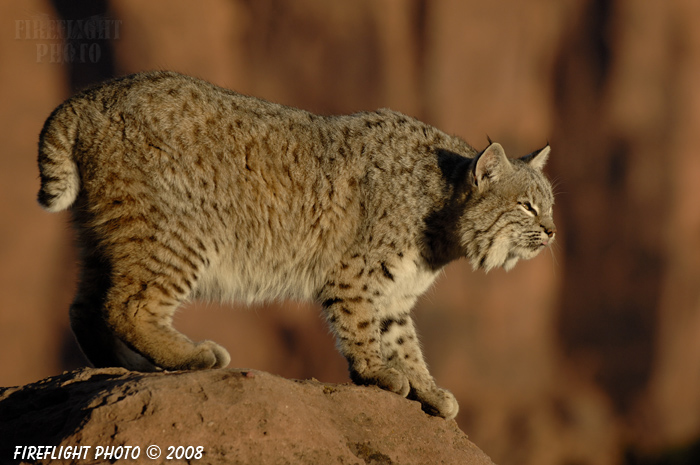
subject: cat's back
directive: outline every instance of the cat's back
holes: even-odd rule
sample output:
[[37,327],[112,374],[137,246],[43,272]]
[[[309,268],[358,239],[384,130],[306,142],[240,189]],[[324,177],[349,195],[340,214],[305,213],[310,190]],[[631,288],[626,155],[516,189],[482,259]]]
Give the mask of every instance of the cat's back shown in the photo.
[[[226,147],[248,143],[255,139],[276,139],[278,134],[293,139],[308,139],[323,123],[323,119],[305,111],[237,93],[196,78],[167,71],[157,71],[132,75],[110,81],[79,94],[68,101],[84,112],[91,114],[86,126],[92,126],[96,136],[103,138],[108,134],[116,141],[135,144],[142,142],[149,144],[156,140],[162,142],[165,147],[176,151],[189,162],[188,154],[203,149],[217,152]],[[93,152],[92,157],[100,156]]]
[[[133,244],[147,244],[155,238],[160,245],[185,240],[187,250],[201,248],[212,254],[208,271],[199,284],[203,295],[250,300],[277,295],[307,297],[325,271],[350,244],[361,221],[360,180],[365,167],[350,149],[340,156],[343,141],[336,128],[326,118],[240,94],[176,73],[159,72],[128,76],[88,90],[66,102],[48,121],[39,159],[46,172],[45,191],[61,189],[50,180],[59,177],[51,173],[60,158],[70,154],[77,178],[71,182],[78,194],[73,209],[76,224],[98,247],[120,256],[138,256]],[[222,289],[246,289],[245,293],[220,293]],[[64,146],[54,146],[59,134]],[[64,117],[68,121],[59,125],[56,117]],[[299,286],[288,280],[294,275]],[[75,148],[67,147],[73,137]]]
[[[239,195],[258,187],[278,185],[276,195],[297,195],[302,193],[284,192],[285,188],[296,189],[322,184],[328,169],[324,136],[328,131],[326,119],[304,111],[236,93],[195,78],[171,72],[149,72],[114,80],[83,92],[67,101],[63,106],[72,106],[68,119],[78,115],[79,133],[75,154],[86,187],[103,188],[112,187],[120,180],[137,184],[166,199],[170,190],[182,191],[178,195],[192,195],[198,191],[202,195]],[[101,197],[108,196],[108,192],[100,192]]]

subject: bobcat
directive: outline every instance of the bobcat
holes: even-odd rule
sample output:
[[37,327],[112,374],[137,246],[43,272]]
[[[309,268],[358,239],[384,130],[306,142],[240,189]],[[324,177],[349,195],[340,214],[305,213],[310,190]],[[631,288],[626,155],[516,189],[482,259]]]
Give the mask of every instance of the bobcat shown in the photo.
[[553,192],[542,171],[550,150],[549,146],[518,159],[508,159],[499,143],[491,143],[480,153],[465,142],[400,113],[385,109],[346,116],[320,116],[236,93],[188,76],[167,72],[147,72],[112,80],[74,96],[55,109],[41,130],[38,159],[41,181],[38,202],[51,213],[70,208],[80,247],[82,266],[78,291],[70,310],[71,326],[84,353],[95,366],[121,366],[140,371],[223,368],[231,361],[227,350],[211,341],[193,342],[170,326],[174,311],[186,301],[197,298],[257,302],[275,299],[310,299],[320,303],[355,383],[375,385],[421,402],[425,412],[451,419],[458,413],[458,404],[451,392],[437,387],[424,360],[409,311],[447,263],[465,256],[475,269],[510,268],[519,260],[533,257],[554,240],[556,230],[552,218]]

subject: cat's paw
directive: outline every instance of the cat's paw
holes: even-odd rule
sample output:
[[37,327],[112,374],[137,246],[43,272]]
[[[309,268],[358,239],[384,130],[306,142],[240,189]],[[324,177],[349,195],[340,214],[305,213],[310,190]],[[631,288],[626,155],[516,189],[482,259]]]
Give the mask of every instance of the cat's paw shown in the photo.
[[222,368],[226,367],[230,361],[230,356],[227,350],[218,344],[210,340],[206,340],[195,344],[196,350],[195,355],[188,361],[186,370],[196,370]]
[[406,376],[393,368],[385,368],[372,372],[365,372],[361,374],[356,372],[351,372],[351,378],[356,384],[365,385],[375,385],[385,390],[390,391],[405,397],[407,396],[410,390],[410,384]]
[[423,411],[434,416],[439,416],[449,420],[455,418],[459,410],[459,405],[454,395],[446,389],[436,387],[426,391],[412,391],[409,398],[417,400],[421,403]]

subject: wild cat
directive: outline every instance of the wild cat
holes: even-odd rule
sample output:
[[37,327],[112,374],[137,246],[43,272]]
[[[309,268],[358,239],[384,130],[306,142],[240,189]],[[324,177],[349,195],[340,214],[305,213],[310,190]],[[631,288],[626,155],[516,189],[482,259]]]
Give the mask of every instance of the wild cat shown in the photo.
[[508,159],[499,143],[491,143],[481,153],[459,139],[395,111],[385,109],[346,116],[322,116],[235,93],[194,78],[170,72],[147,72],[110,81],[74,96],[54,110],[41,131],[38,158],[41,180],[38,202],[49,212],[70,209],[80,245],[82,266],[78,291],[70,310],[71,326],[84,353],[95,366],[121,366],[136,370],[224,368],[231,360],[227,350],[211,341],[194,342],[171,327],[172,314],[186,301],[197,298],[257,302],[279,299],[310,299],[320,303],[355,383],[375,385],[421,402],[426,412],[451,419],[458,413],[458,402],[449,391],[437,387],[425,363],[410,313],[418,297],[427,290],[445,264],[465,256],[475,269],[512,268],[519,259],[531,259],[554,240],[556,230],[552,218],[553,192],[542,170],[550,151],[549,146],[518,159]]

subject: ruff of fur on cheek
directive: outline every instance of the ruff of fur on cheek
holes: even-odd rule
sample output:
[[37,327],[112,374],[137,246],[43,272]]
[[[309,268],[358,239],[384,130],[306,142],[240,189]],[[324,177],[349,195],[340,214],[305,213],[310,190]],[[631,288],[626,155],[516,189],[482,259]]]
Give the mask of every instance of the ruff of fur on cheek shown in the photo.
[[491,269],[504,266],[509,257],[512,245],[511,241],[507,236],[499,235],[492,240],[481,254],[475,254],[475,257],[470,260],[474,270],[481,269],[488,273]]
[[509,255],[503,265],[504,270],[509,271],[515,266],[518,261],[520,257],[514,254],[509,254]]

